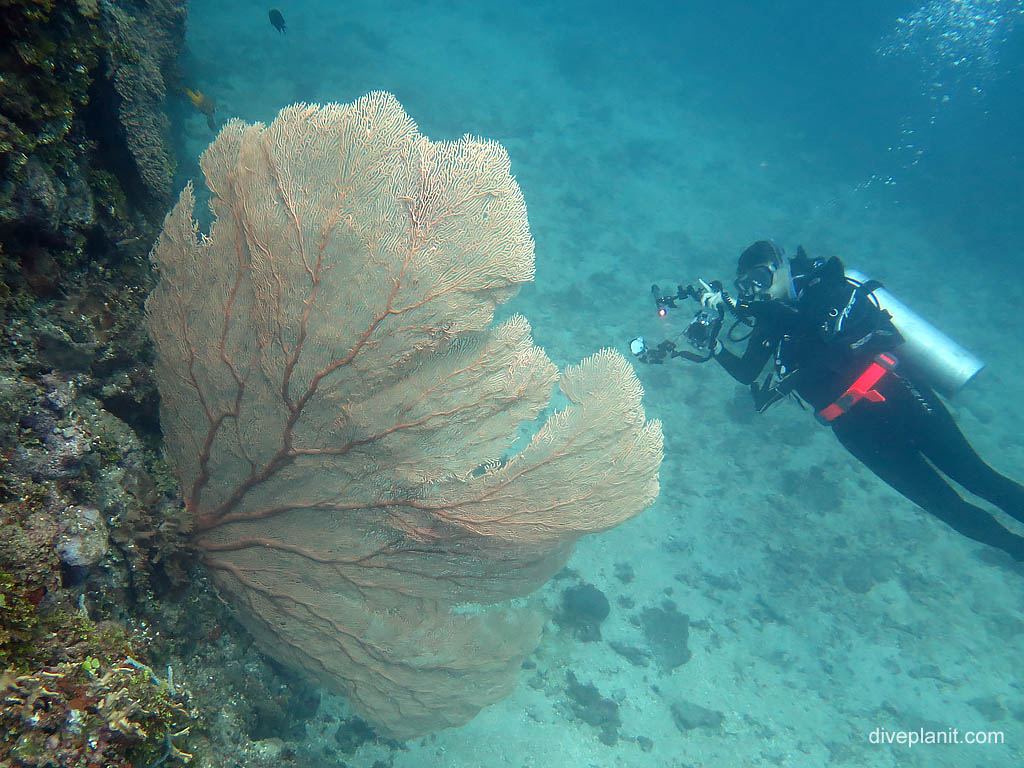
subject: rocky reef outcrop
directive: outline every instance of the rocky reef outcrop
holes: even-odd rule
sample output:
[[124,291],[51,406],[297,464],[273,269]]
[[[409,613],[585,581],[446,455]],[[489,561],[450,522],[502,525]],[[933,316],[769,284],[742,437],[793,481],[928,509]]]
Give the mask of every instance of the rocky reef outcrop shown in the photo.
[[185,0],[14,0],[0,5],[0,32],[5,42],[0,55],[0,305],[5,315],[26,309],[34,300],[60,294],[68,281],[91,269],[96,273],[136,260],[141,264],[169,200],[175,167],[166,102],[177,86],[177,59],[184,44]]

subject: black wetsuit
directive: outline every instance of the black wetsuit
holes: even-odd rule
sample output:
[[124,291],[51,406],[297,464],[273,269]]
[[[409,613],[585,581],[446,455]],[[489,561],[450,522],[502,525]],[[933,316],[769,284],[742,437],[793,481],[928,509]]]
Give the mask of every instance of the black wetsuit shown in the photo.
[[[863,399],[829,424],[842,445],[868,468],[897,491],[968,538],[1007,551],[1016,561],[1024,561],[1024,538],[1011,533],[988,512],[964,500],[939,472],[1024,523],[1024,487],[992,469],[976,454],[933,389],[900,367],[886,374],[872,387],[886,399],[879,403]],[[842,264],[836,258],[795,279],[796,300],[758,302],[747,308],[755,323],[742,358],[722,349],[715,358],[740,383],[750,384],[759,410],[791,392],[819,412],[840,397],[879,353],[894,350],[898,358],[900,337],[886,315],[865,297],[854,302],[849,312],[854,286],[845,280]],[[775,360],[771,386],[755,382],[768,360]],[[843,331],[835,332],[835,320],[846,310],[848,323]]]

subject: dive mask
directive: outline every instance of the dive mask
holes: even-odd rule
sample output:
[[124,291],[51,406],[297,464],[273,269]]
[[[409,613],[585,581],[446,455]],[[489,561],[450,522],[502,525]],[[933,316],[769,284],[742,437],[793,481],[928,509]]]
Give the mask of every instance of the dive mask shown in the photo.
[[737,277],[735,284],[739,298],[744,301],[749,301],[766,297],[773,283],[775,268],[771,265],[758,265]]

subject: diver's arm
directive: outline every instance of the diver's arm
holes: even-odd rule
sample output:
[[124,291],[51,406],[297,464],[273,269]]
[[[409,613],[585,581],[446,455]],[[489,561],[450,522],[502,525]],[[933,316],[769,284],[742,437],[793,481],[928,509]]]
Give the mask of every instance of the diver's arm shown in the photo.
[[772,345],[768,342],[768,337],[755,326],[754,331],[749,340],[743,355],[739,356],[719,345],[715,352],[714,357],[731,376],[740,383],[747,385],[752,384],[772,355]]

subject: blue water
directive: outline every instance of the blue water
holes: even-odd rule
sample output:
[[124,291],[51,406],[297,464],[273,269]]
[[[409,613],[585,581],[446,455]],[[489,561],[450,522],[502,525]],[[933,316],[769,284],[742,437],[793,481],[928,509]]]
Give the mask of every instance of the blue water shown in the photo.
[[[560,366],[607,346],[625,350],[629,338],[652,327],[649,284],[729,276],[740,250],[766,235],[864,269],[987,360],[988,370],[950,405],[979,452],[1010,475],[1024,467],[1021,331],[1024,160],[1020,130],[1024,99],[1024,2],[1003,0],[948,2],[517,2],[296,1],[281,5],[288,33],[273,30],[264,5],[236,0],[192,0],[184,80],[217,99],[217,120],[271,121],[280,108],[296,101],[350,101],[373,89],[391,90],[428,137],[447,140],[468,133],[498,140],[507,148],[528,206],[537,249],[537,280],[512,303],[532,320],[536,340]],[[632,666],[604,644],[577,644],[551,628],[534,660],[548,684],[526,686],[461,729],[443,732],[432,745],[389,757],[397,765],[702,765],[1015,766],[1024,760],[1024,693],[1019,675],[1024,638],[1023,574],[929,518],[854,463],[806,413],[788,405],[755,419],[744,392],[717,369],[681,364],[640,370],[648,411],[665,422],[666,454],[659,502],[631,524],[583,542],[570,566],[613,599],[605,638],[640,644],[632,615],[669,597],[691,618],[691,661],[669,673]],[[620,703],[623,738],[611,748],[565,710],[564,672],[567,667]],[[892,747],[870,743],[870,731],[920,728],[1001,731],[1005,745]],[[204,117],[182,106],[179,123],[184,151],[180,181],[200,175],[193,161],[212,138]],[[723,726],[680,732],[670,713],[677,698],[724,713]],[[629,563],[638,575],[629,585],[613,577],[615,563]],[[388,756],[384,747],[366,746],[358,765]]]

